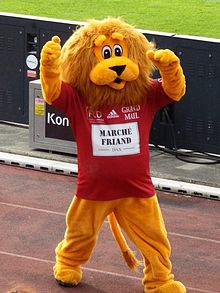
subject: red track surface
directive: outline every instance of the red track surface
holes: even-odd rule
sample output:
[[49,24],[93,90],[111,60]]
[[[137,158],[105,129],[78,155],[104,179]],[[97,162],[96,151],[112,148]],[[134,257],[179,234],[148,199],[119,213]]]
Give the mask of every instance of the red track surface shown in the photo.
[[[93,293],[98,292],[113,293],[133,293],[144,292],[141,284],[142,268],[136,273],[130,271],[126,266],[121,256],[118,248],[111,234],[107,223],[103,224],[97,245],[91,259],[84,267],[84,275],[81,284],[75,288],[64,288],[57,285],[52,275],[52,267],[54,263],[54,249],[57,243],[62,240],[65,229],[65,214],[75,190],[76,178],[46,173],[14,167],[4,165],[0,165],[0,219],[1,223],[0,244],[0,293],[4,293],[13,286],[21,283],[30,286],[40,293],[55,293],[70,292]],[[159,199],[166,224],[170,241],[172,246],[173,273],[187,286],[187,292],[194,292],[215,293],[220,292],[220,261],[219,257],[220,247],[220,221],[219,216],[220,202],[217,201],[167,193],[158,192]]]

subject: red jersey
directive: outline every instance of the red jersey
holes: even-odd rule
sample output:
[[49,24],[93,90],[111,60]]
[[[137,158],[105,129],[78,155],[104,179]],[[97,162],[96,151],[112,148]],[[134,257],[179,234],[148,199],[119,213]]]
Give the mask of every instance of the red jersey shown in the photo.
[[81,198],[92,200],[110,200],[127,197],[149,197],[155,194],[154,187],[151,180],[149,168],[149,135],[152,123],[155,113],[158,109],[172,101],[164,92],[160,80],[153,80],[150,96],[139,105],[133,106],[108,106],[93,112],[87,107],[86,102],[72,86],[63,82],[60,96],[52,105],[65,113],[69,120],[77,144],[78,154],[78,179],[76,195]]

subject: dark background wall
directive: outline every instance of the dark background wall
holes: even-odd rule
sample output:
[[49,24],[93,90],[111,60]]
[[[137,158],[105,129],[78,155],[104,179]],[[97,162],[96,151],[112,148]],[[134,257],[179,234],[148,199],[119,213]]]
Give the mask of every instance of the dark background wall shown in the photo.
[[[175,52],[179,57],[185,73],[187,84],[187,92],[184,98],[180,102],[172,104],[158,112],[155,118],[152,128],[150,142],[172,148],[175,143],[178,148],[184,148],[198,151],[215,153],[220,154],[220,40],[168,34],[163,34],[159,32],[141,31],[149,40],[154,40],[159,48],[169,48]],[[25,124],[29,123],[28,115],[29,111],[29,82],[39,78],[39,57],[42,46],[48,40],[55,34],[60,36],[63,44],[80,23],[14,15],[0,14],[0,120]]]

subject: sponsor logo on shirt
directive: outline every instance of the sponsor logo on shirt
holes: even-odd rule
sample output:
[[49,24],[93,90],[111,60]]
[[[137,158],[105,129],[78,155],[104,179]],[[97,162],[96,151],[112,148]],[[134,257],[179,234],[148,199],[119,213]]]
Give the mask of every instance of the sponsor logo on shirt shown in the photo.
[[115,110],[113,109],[107,116],[108,119],[112,119],[120,117],[119,116]]
[[104,121],[102,112],[98,110],[94,111],[90,111],[87,107],[87,115],[88,119],[90,122],[91,123],[95,122],[96,123],[103,123]]
[[137,106],[130,106],[122,107],[121,111],[122,111],[123,114],[124,112],[124,116],[125,120],[129,120],[138,119],[140,118],[138,114],[138,112],[139,112],[141,108],[140,105],[135,105]]

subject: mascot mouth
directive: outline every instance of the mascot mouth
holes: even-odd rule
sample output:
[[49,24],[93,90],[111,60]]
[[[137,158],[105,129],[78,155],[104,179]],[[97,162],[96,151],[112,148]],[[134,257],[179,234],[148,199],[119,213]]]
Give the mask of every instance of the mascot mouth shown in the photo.
[[114,81],[115,83],[120,84],[122,81],[123,80],[117,77]]

